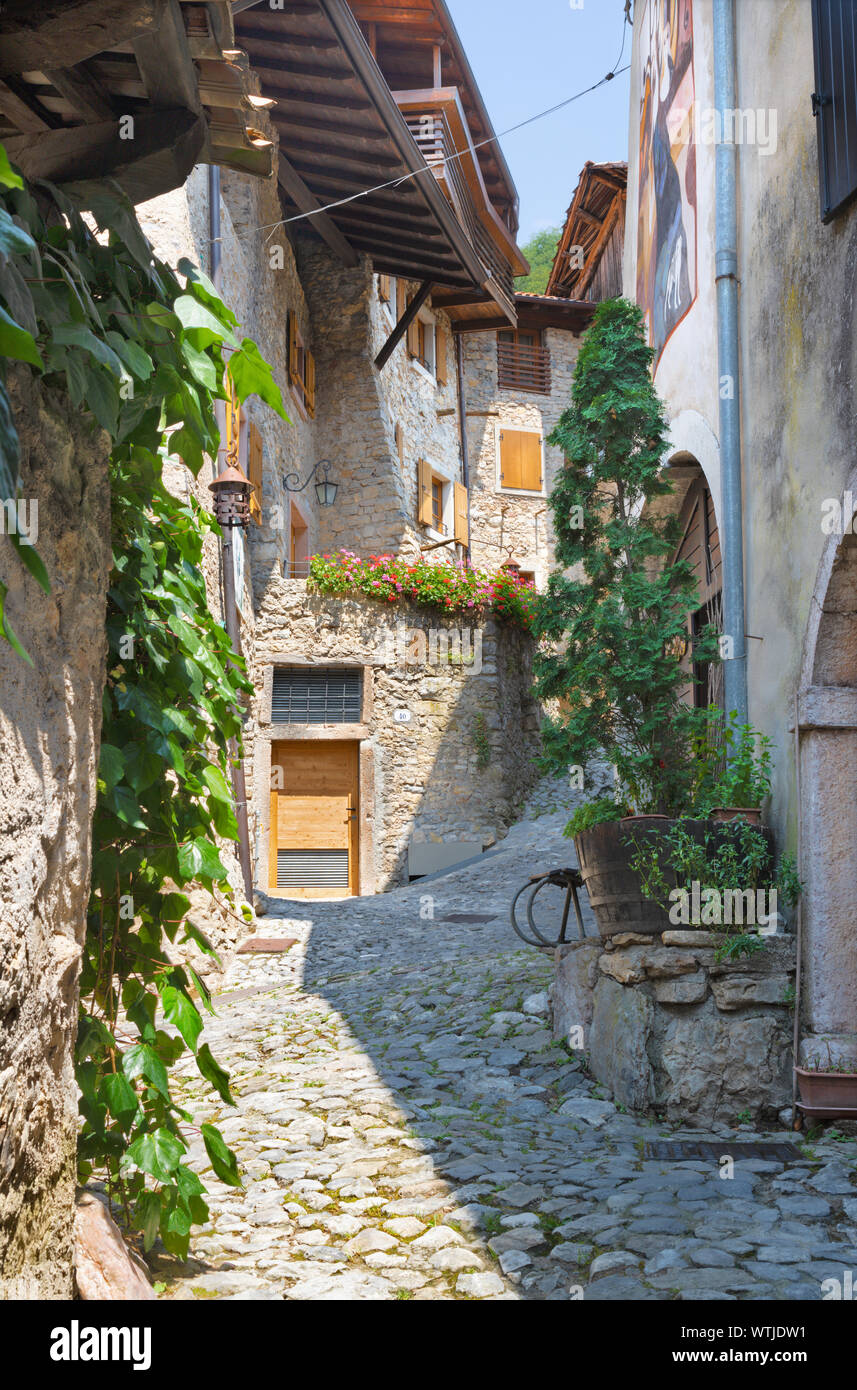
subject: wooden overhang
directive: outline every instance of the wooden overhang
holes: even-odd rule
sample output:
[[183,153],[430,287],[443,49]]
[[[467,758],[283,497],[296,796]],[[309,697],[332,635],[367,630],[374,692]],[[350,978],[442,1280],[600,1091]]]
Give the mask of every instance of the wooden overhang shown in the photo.
[[244,56],[236,48],[230,0],[202,4],[159,0],[8,0],[0,8],[0,140],[27,177],[63,182],[115,178],[136,204],[181,186],[197,162],[216,163],[268,178],[272,175],[273,145],[256,127],[254,113],[270,104],[260,93]]
[[[560,329],[579,335],[589,327],[597,307],[594,302],[520,292],[515,293],[515,306],[518,329],[542,330],[548,328]],[[453,321],[453,333],[458,334],[502,330],[510,326],[502,316],[478,317],[468,311],[457,321]]]
[[285,0],[283,9],[272,9],[266,0],[233,0],[237,39],[259,77],[262,92],[276,103],[270,112],[280,140],[279,175],[286,217],[303,217],[292,224],[296,232],[321,236],[346,263],[366,253],[377,272],[433,285],[468,304],[486,305],[491,315],[503,314],[506,323],[516,322],[512,284],[514,234],[504,222],[505,261],[493,241],[487,246],[482,239],[482,224],[475,228],[445,189],[442,167],[427,161],[400,106],[403,92],[394,93],[374,56],[349,0]]
[[[623,231],[627,190],[627,164],[618,162],[599,164],[588,161],[583,169],[567,215],[546,290],[548,295],[580,299],[586,298],[603,256],[618,226]],[[582,251],[582,258],[571,252],[578,246]],[[583,262],[582,268],[577,262],[580,258]]]

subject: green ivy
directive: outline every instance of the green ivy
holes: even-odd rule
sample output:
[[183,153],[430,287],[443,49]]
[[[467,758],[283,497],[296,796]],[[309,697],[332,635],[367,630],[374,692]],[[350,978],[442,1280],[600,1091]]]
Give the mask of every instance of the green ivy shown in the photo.
[[[257,394],[285,419],[280,391],[253,341],[236,339],[237,320],[205,277],[187,261],[178,265],[185,282],[154,257],[129,202],[115,185],[77,185],[73,195],[41,181],[28,189],[0,149],[0,355],[25,362],[110,436],[113,561],[107,609],[108,660],[93,836],[92,889],[80,985],[80,1017],[76,1059],[82,1121],[79,1142],[80,1177],[103,1176],[148,1249],[159,1234],[169,1252],[186,1255],[191,1227],[208,1219],[203,1183],[185,1161],[192,1135],[199,1135],[215,1175],[226,1184],[241,1184],[235,1158],[213,1125],[197,1127],[170,1091],[170,1068],[191,1053],[202,1077],[227,1105],[232,1103],[228,1077],[202,1040],[203,1010],[212,1011],[207,988],[191,967],[170,963],[169,946],[191,942],[213,955],[212,947],[190,916],[189,888],[202,887],[233,912],[234,899],[217,841],[238,839],[230,778],[230,739],[241,753],[240,699],[251,691],[240,659],[208,607],[201,564],[204,536],[220,529],[197,502],[181,503],[164,485],[161,470],[168,454],[182,460],[195,476],[220,445],[214,400]],[[0,374],[0,498],[17,496],[18,444],[4,379]],[[44,590],[51,587],[44,565],[31,547],[17,550]],[[0,627],[22,656],[27,656],[3,615],[0,585]],[[101,234],[96,238],[80,213],[90,211]]]

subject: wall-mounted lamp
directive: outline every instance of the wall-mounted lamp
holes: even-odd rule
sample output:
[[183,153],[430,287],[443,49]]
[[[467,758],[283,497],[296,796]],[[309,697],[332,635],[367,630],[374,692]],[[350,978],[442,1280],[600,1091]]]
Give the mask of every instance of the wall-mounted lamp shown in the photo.
[[315,488],[320,506],[325,507],[332,506],[335,502],[338,490],[338,483],[331,481],[329,475],[332,464],[327,460],[323,460],[317,463],[305,481],[301,483],[299,474],[286,475],[283,479],[283,484],[286,491],[290,493],[302,492],[311,482],[318,472],[319,478]]

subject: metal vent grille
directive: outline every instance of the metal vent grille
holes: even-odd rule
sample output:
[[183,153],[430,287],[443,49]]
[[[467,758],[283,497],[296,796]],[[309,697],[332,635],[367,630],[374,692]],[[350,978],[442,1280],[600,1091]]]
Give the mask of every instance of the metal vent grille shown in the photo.
[[277,850],[277,888],[349,888],[349,853],[347,849],[302,851],[294,850]]
[[341,670],[322,668],[279,668],[274,671],[272,702],[272,722],[290,724],[360,723],[362,696],[362,673],[357,670]]

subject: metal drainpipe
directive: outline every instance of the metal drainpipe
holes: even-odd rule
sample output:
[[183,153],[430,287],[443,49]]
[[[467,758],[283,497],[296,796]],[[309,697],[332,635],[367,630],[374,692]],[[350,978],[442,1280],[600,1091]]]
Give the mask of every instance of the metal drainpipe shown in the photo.
[[[228,746],[231,768],[231,776],[239,838],[239,856],[246,897],[251,903],[253,899],[253,871],[250,849],[245,776],[243,762],[238,759],[237,740],[231,739]],[[233,549],[233,526],[224,526],[220,549],[220,561],[223,607],[226,629],[234,651],[240,655],[241,643],[235,597]],[[210,278],[216,289],[220,292],[221,244],[221,230],[220,209],[221,184],[219,166],[209,165],[209,180]],[[216,413],[220,431],[221,445],[213,467],[214,477],[218,474],[225,457],[225,415],[223,402],[216,402]]]
[[735,0],[713,0],[715,104],[720,122],[720,137],[715,154],[716,233],[715,254],[718,336],[721,470],[723,507],[724,633],[734,641],[732,657],[724,662],[724,684],[726,711],[737,710],[741,724],[748,720],[742,477],[737,230],[737,146],[724,141],[724,112],[736,110]]

